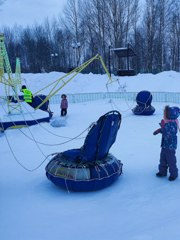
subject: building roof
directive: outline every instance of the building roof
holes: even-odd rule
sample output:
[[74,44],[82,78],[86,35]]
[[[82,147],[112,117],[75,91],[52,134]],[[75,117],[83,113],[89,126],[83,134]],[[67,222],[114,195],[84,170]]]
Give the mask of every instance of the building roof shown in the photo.
[[131,47],[127,47],[125,48],[111,48],[110,50],[115,52],[115,54],[119,57],[129,57],[136,56],[136,54],[132,48]]

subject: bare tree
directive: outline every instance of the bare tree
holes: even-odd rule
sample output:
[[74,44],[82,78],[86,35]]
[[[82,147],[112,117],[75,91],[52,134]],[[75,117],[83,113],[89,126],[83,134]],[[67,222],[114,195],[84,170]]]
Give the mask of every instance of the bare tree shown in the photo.
[[80,34],[81,30],[80,28],[81,22],[79,10],[80,2],[79,0],[67,0],[67,4],[64,9],[64,12],[65,18],[63,22],[66,30],[70,33],[71,33],[71,48],[68,49],[74,49],[73,54],[70,54],[71,57],[72,55],[71,61],[74,62],[74,67],[78,66],[79,65],[80,57],[80,50],[81,52],[80,45]]
[[[102,56],[107,66],[109,62],[108,56],[109,52],[109,46],[116,47],[125,47],[128,42],[132,44],[137,54],[136,61],[133,62],[137,67],[138,72],[156,72],[173,69],[180,72],[180,4],[179,0],[146,0],[140,13],[140,0],[67,0],[67,4],[65,8],[64,15],[49,21],[47,18],[41,26],[37,24],[33,26],[24,28],[17,26],[12,28],[6,27],[1,27],[0,32],[3,32],[5,36],[7,49],[12,67],[14,68],[16,57],[21,57],[21,62],[22,70],[32,72],[40,72],[42,67],[47,71],[57,70],[58,71],[67,71],[94,56],[98,53]],[[93,62],[85,71],[102,72],[102,68],[98,62]],[[5,2],[0,0],[0,7]]]
[[157,30],[157,34],[155,40],[155,57],[156,61],[155,64],[158,72],[165,70],[166,70],[167,64],[168,61],[169,63],[168,53],[167,49],[168,49],[169,36],[169,32],[171,20],[172,12],[174,4],[174,1],[172,0],[159,0],[157,5],[158,9],[158,15]]
[[176,71],[180,71],[180,3],[179,1],[175,1],[174,4],[174,8],[172,12],[170,21],[169,30],[169,44],[168,44],[170,51],[169,60],[170,58],[170,68]]
[[146,7],[144,17],[144,34],[145,48],[145,52],[144,56],[146,65],[146,69],[148,72],[152,72],[153,71],[154,49],[155,46],[154,46],[157,28],[158,11],[157,6],[158,0],[146,0]]

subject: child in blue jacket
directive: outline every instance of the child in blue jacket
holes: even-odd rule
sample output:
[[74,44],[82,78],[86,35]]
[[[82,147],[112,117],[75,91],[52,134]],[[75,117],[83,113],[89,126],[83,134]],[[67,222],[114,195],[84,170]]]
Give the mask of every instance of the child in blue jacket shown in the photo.
[[178,176],[178,169],[176,163],[176,158],[177,138],[177,132],[179,128],[179,124],[177,118],[178,118],[180,113],[180,109],[177,107],[173,107],[165,106],[164,111],[164,117],[160,124],[161,128],[157,129],[153,134],[155,135],[159,133],[163,134],[162,135],[161,146],[160,160],[159,167],[159,172],[155,175],[158,177],[162,177],[167,176],[167,170],[169,169],[170,176],[169,176],[168,180],[170,181],[174,181]]

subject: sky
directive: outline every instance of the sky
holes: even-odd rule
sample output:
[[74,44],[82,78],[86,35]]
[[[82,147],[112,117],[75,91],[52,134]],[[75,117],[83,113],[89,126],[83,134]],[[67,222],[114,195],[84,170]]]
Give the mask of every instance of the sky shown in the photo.
[[[61,120],[60,115],[59,96],[56,103],[51,105],[51,109],[54,113],[50,123],[43,123],[19,129],[9,129],[0,134],[0,167],[1,171],[0,178],[0,235],[2,240],[42,240],[56,239],[69,240],[75,239],[82,240],[117,240],[121,239],[130,240],[179,240],[180,232],[179,228],[180,218],[180,176],[175,182],[169,182],[167,178],[159,179],[155,175],[158,170],[161,136],[153,136],[153,131],[157,129],[162,118],[164,106],[168,104],[172,106],[179,105],[168,101],[160,102],[152,101],[152,105],[155,109],[155,113],[150,116],[137,116],[133,114],[131,109],[137,105],[133,99],[126,100],[114,98],[85,102],[69,103],[68,113],[63,126],[54,128],[51,123],[56,120]],[[102,115],[114,109],[119,110],[122,115],[122,122],[115,142],[109,151],[123,163],[123,173],[116,182],[112,185],[102,190],[94,192],[67,192],[56,186],[46,178],[45,168],[50,158],[43,162],[48,154],[82,147],[87,131],[79,137],[74,138],[86,129]],[[124,86],[126,92],[136,92],[140,90],[147,90],[155,92],[173,92],[180,92],[180,73],[170,71],[157,74],[141,74],[131,77],[120,77],[110,85],[108,90],[115,93],[121,91],[120,85]],[[65,93],[69,94],[107,92],[106,84],[107,80],[107,75],[85,74],[77,74],[58,94]],[[52,72],[53,73],[29,74],[22,74],[24,83],[31,89],[33,93],[49,83],[56,81],[64,73]],[[23,114],[37,114],[33,109],[23,108]],[[176,154],[177,158],[177,165],[180,169],[180,148],[178,147]],[[26,170],[21,166],[24,166],[30,170],[37,167],[40,163],[44,163],[36,170],[31,172]],[[6,114],[1,107],[0,116],[2,120]],[[0,83],[0,90],[5,87]],[[46,93],[47,89],[44,89],[42,93]],[[72,140],[64,144],[67,139]],[[178,133],[178,146],[180,145]],[[24,117],[19,113],[19,118]],[[117,79],[114,75],[113,80]]]
[[47,17],[50,19],[57,16],[62,13],[66,2],[66,0],[44,0],[46,1],[40,0],[6,0],[3,5],[0,6],[0,13],[1,17],[0,26],[6,25],[11,27],[15,24],[22,25],[20,26],[25,26],[33,24],[35,22],[42,23],[45,18]]

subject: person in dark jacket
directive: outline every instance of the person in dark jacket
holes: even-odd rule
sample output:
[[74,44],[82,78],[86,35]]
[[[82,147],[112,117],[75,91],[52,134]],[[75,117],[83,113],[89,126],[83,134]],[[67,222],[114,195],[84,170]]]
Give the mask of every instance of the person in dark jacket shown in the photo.
[[177,138],[177,132],[179,129],[179,124],[178,119],[177,119],[180,113],[180,109],[177,107],[173,107],[165,106],[164,111],[164,116],[160,124],[160,128],[156,130],[153,134],[156,135],[159,133],[163,134],[162,135],[161,146],[160,160],[159,167],[159,172],[155,174],[158,177],[162,177],[167,176],[167,170],[169,169],[170,176],[169,176],[168,180],[171,181],[175,180],[178,176],[178,169],[176,163],[176,158]]
[[61,116],[66,116],[67,115],[67,111],[68,105],[67,96],[64,94],[62,94],[61,97],[61,102],[60,106],[61,110]]

